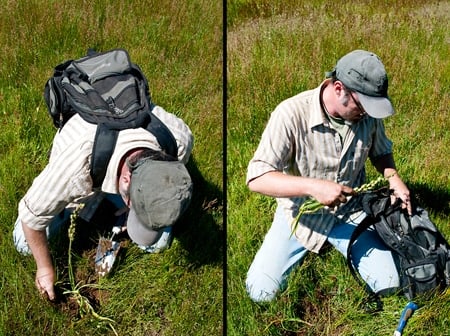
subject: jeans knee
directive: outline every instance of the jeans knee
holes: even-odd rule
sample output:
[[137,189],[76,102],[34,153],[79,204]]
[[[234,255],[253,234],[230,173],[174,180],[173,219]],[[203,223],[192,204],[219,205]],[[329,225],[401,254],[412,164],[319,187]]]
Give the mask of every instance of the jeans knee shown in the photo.
[[370,280],[366,282],[372,290],[372,291],[376,293],[380,293],[380,295],[385,295],[394,293],[399,287],[400,286],[398,274],[396,273],[388,273],[383,276],[384,277],[380,277],[377,279],[368,279]]
[[272,279],[266,276],[256,277],[258,278],[247,277],[246,282],[246,290],[249,296],[254,302],[261,303],[272,301],[280,290],[280,284]]

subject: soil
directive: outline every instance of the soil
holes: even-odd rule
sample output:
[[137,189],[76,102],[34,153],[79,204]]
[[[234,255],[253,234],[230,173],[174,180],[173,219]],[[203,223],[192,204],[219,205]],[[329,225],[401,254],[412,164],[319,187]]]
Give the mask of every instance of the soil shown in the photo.
[[[99,277],[95,270],[95,264],[96,248],[93,248],[82,253],[81,257],[74,267],[74,271],[75,283],[88,284],[96,285],[98,283]],[[64,284],[55,286],[56,295],[56,299],[53,303],[56,308],[71,318],[76,320],[81,318],[80,311],[80,307],[74,295],[66,294],[62,294],[66,290],[71,288],[68,279],[68,275],[63,273]],[[108,292],[94,287],[87,286],[80,289],[80,294],[86,298],[95,311],[99,310],[101,303],[104,303],[108,298]]]
[[[105,235],[109,236],[111,231],[111,227],[104,228],[99,225],[89,225],[78,219],[77,227],[75,237],[72,246],[72,266],[76,284],[86,285],[87,284],[97,285],[99,281],[99,276],[95,269],[95,260],[99,238]],[[56,296],[56,300],[52,303],[57,309],[75,319],[80,319],[80,308],[75,298],[69,294],[62,294],[66,290],[71,289],[70,286],[68,272],[68,240],[67,235],[61,234],[53,241],[51,246],[54,258],[59,275],[59,283],[55,286]],[[96,312],[99,310],[101,304],[108,300],[109,295],[108,291],[88,286],[80,289],[80,294],[89,300],[89,302]],[[124,233],[115,237],[120,243],[121,248],[126,248],[129,243],[128,236]],[[110,222],[101,217],[100,215],[103,224]],[[108,248],[107,242],[102,248]],[[115,266],[119,263],[116,259]]]

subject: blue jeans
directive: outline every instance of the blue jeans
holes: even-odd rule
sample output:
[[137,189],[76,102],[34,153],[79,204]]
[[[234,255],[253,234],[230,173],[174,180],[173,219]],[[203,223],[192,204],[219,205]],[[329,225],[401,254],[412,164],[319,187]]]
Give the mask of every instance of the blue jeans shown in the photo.
[[[282,209],[278,207],[271,227],[267,234],[248,271],[246,282],[246,287],[251,299],[257,302],[271,301],[279,291],[285,289],[288,276],[294,267],[299,266],[308,252],[295,237],[291,235],[290,226]],[[391,253],[381,241],[376,232],[368,230],[360,236],[353,246],[352,253],[352,261],[360,274],[370,288],[375,292],[395,290],[399,285],[398,273]],[[356,226],[366,217],[363,213],[355,219],[346,222],[340,221],[334,226],[328,237],[328,242],[336,248],[340,253],[346,257],[349,240]]]

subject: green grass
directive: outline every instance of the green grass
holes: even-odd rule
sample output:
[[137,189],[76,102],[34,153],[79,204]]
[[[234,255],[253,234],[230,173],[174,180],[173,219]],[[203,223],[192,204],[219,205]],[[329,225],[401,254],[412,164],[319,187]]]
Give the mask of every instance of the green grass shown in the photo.
[[[254,304],[245,293],[245,277],[251,262],[271,224],[275,203],[273,199],[250,192],[245,185],[246,170],[271,112],[283,100],[303,90],[317,87],[324,78],[325,71],[331,70],[339,57],[354,49],[368,49],[378,54],[387,68],[390,82],[389,92],[397,111],[396,115],[385,121],[387,132],[394,143],[394,153],[400,174],[431,214],[438,227],[450,240],[450,184],[448,158],[450,153],[449,112],[450,62],[448,57],[450,50],[450,3],[446,1],[365,1],[339,2],[314,0],[303,1],[228,0],[227,66],[228,81],[227,136],[227,323],[228,335],[392,335],[406,301],[403,296],[394,296],[384,299],[384,311],[374,316],[365,314],[357,307],[366,294],[352,278],[342,256],[331,248],[318,255],[309,255],[303,265],[295,270],[289,279],[288,288],[273,303],[262,305]],[[450,315],[450,290],[443,294],[423,301],[423,305],[408,322],[404,335],[449,335]],[[368,166],[369,179],[376,178],[374,169]]]
[[[127,49],[148,76],[154,102],[186,120],[195,134],[195,148],[189,165],[196,187],[194,200],[182,226],[177,228],[173,247],[160,255],[144,254],[132,246],[124,250],[117,269],[110,278],[101,279],[98,312],[116,321],[115,327],[120,335],[222,335],[223,294],[222,151],[222,7],[220,2],[195,1],[53,1],[5,1],[0,8],[0,39],[3,47],[0,52],[0,219],[2,224],[0,238],[0,294],[2,299],[0,335],[107,335],[113,332],[89,317],[77,322],[68,313],[40,298],[34,286],[34,261],[29,257],[21,257],[13,248],[11,237],[18,202],[45,164],[54,132],[42,96],[43,86],[57,64],[67,59],[81,57],[90,46],[102,51],[118,47]],[[372,317],[357,309],[365,294],[351,277],[341,256],[330,248],[318,256],[312,255],[291,275],[288,288],[275,302],[261,306],[250,301],[243,288],[246,272],[271,223],[275,202],[270,198],[250,193],[245,185],[245,171],[270,113],[280,101],[303,90],[316,87],[340,56],[355,48],[369,49],[380,55],[390,75],[390,93],[398,113],[386,121],[387,132],[394,142],[395,156],[401,175],[417,194],[443,232],[449,237],[450,189],[448,162],[450,143],[448,113],[450,80],[449,45],[449,1],[356,1],[352,2],[306,1],[230,0],[227,4],[228,43],[227,176],[227,335],[383,335],[392,334],[406,300],[396,296],[384,299],[385,311]],[[448,292],[428,300],[409,322],[404,335],[449,335],[450,296]],[[59,279],[67,281],[66,255],[54,255]],[[75,261],[77,271],[82,272],[88,268],[88,251],[80,251]],[[374,171],[369,166],[369,177],[375,177]]]
[[[32,1],[4,1],[0,9],[0,43],[0,120],[2,131],[0,135],[0,219],[1,223],[0,244],[0,295],[2,304],[0,314],[0,335],[112,335],[111,330],[88,317],[77,321],[66,311],[40,298],[34,285],[35,264],[32,257],[22,257],[14,249],[11,237],[19,200],[45,165],[54,132],[42,95],[44,85],[56,65],[68,59],[82,57],[89,47],[104,51],[114,48],[126,48],[133,61],[141,66],[149,81],[152,97],[155,103],[183,118],[192,129],[195,139],[194,151],[188,166],[195,184],[195,193],[191,208],[175,231],[174,243],[168,251],[155,255],[145,254],[132,245],[124,250],[117,269],[110,277],[100,281],[98,313],[116,320],[115,328],[119,335],[221,335],[223,328],[223,250],[222,191],[222,3],[199,0],[182,2],[176,1],[80,1]],[[54,255],[59,281],[67,281],[67,255]],[[77,251],[75,263],[77,272],[87,271],[89,251]]]

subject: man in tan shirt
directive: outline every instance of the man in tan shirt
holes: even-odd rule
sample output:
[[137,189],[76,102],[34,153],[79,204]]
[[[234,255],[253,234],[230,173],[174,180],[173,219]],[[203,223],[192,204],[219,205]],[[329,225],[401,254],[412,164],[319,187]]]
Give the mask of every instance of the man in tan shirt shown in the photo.
[[[308,251],[318,253],[327,240],[345,256],[349,238],[355,227],[365,216],[356,197],[352,198],[354,188],[365,183],[365,163],[368,158],[379,172],[389,179],[390,187],[410,211],[409,191],[397,173],[392,153],[392,143],[386,136],[382,119],[395,113],[387,94],[388,80],[384,66],[378,56],[368,51],[356,50],[341,58],[333,71],[327,74],[328,78],[317,88],[299,94],[284,101],[275,109],[264,131],[259,145],[248,167],[247,184],[251,190],[277,199],[278,206],[273,223],[248,272],[246,284],[250,297],[255,301],[270,301],[285,286],[287,277],[293,268],[301,263]],[[374,293],[387,292],[399,286],[398,276],[392,256],[374,233],[368,232],[363,234],[354,247],[353,262]],[[296,232],[292,234],[291,225],[300,205],[308,197],[312,197],[327,207],[315,214],[302,216]]]
[[[107,168],[106,175],[101,186],[101,192],[116,195],[130,209],[126,225],[129,236],[137,245],[151,246],[170,233],[170,228],[189,204],[192,191],[192,182],[185,166],[189,159],[193,146],[193,136],[189,127],[184,121],[173,114],[166,112],[161,106],[155,106],[152,111],[168,128],[174,136],[177,146],[177,157],[169,158],[162,151],[155,136],[142,128],[120,130],[115,148]],[[76,113],[54,137],[51,154],[47,166],[35,179],[32,185],[19,203],[18,215],[13,233],[16,249],[23,254],[33,254],[37,268],[35,280],[37,289],[52,300],[55,296],[54,286],[55,274],[47,239],[54,227],[60,224],[59,216],[70,204],[82,202],[93,194],[93,183],[90,173],[90,163],[97,125],[88,123]]]

